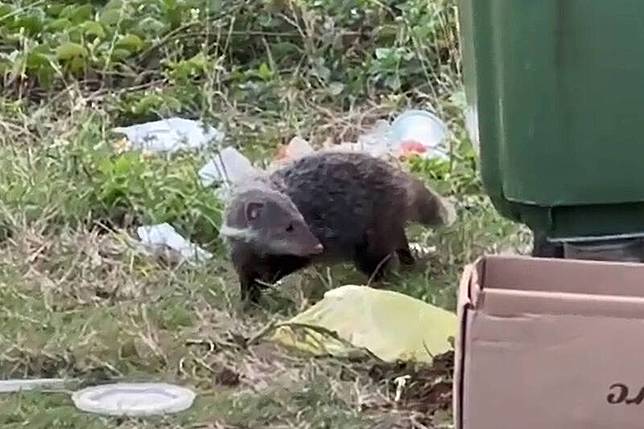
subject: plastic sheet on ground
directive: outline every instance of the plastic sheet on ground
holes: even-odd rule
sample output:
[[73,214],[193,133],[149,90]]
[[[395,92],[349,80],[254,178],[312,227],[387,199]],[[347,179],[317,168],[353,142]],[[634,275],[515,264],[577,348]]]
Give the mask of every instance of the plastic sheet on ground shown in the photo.
[[225,134],[210,126],[205,126],[201,121],[197,121],[174,117],[166,119],[123,127],[117,127],[112,130],[118,133],[125,134],[132,148],[154,152],[173,152],[184,149],[196,149],[201,148],[211,143],[221,142]]
[[199,176],[203,185],[208,186],[216,182],[220,182],[225,186],[229,186],[239,182],[249,175],[257,174],[258,170],[253,167],[249,159],[232,147],[228,146],[223,149],[198,171]]
[[137,227],[137,234],[144,246],[154,252],[173,251],[182,261],[193,262],[200,262],[211,258],[212,254],[187,240],[175,231],[173,227],[166,223],[161,224]]
[[280,344],[320,356],[329,355],[339,357],[350,357],[363,354],[372,355],[386,362],[407,361],[431,363],[434,356],[440,355],[452,349],[452,342],[456,335],[457,321],[455,314],[406,295],[392,291],[376,289],[364,286],[347,285],[327,292],[321,301],[288,321],[278,325],[271,336],[272,340]]

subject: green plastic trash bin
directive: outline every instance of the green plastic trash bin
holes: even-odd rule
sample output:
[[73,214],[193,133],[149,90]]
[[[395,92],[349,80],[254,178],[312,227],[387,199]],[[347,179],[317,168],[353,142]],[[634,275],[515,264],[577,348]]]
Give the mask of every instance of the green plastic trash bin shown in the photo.
[[481,176],[486,190],[498,211],[505,216],[528,225],[538,237],[561,243],[583,243],[589,240],[627,239],[644,236],[644,0],[458,0],[459,24],[470,134],[479,148]]

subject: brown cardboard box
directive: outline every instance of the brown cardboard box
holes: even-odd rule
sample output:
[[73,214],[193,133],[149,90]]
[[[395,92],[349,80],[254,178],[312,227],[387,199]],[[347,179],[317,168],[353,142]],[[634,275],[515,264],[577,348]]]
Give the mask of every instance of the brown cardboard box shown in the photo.
[[496,256],[481,259],[465,269],[460,287],[458,316],[461,326],[457,343],[454,393],[456,429],[571,429],[644,428],[644,264],[613,263]]

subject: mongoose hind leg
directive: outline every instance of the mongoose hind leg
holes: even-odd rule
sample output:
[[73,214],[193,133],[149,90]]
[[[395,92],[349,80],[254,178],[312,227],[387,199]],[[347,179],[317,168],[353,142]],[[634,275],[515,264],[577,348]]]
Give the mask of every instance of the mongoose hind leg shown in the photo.
[[396,253],[401,264],[409,266],[414,265],[415,259],[411,250],[404,229],[401,233],[401,236],[398,248],[396,249]]
[[366,235],[364,243],[356,247],[354,255],[354,263],[357,269],[369,277],[369,283],[376,282],[380,282],[384,276],[387,268],[395,250],[394,247],[388,244],[392,242],[387,240],[390,236],[383,234],[379,234],[373,231],[369,231]]
[[354,263],[357,269],[359,270],[369,277],[370,283],[375,282],[379,282],[383,277],[386,271],[386,267],[392,254],[374,254],[363,250],[361,251],[357,251],[354,257]]

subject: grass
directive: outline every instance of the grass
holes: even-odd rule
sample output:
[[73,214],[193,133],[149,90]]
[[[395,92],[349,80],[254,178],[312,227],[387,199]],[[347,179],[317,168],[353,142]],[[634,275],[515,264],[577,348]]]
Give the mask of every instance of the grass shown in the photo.
[[[0,46],[0,65],[11,59],[21,67],[1,67],[4,91],[0,99],[0,358],[0,377],[72,377],[82,385],[112,380],[164,380],[193,386],[201,393],[194,407],[186,413],[162,419],[101,418],[76,412],[67,392],[0,395],[0,427],[7,428],[392,428],[450,427],[449,409],[428,407],[428,369],[313,358],[288,352],[266,343],[248,345],[247,341],[274,319],[288,318],[320,298],[325,290],[345,283],[365,280],[351,269],[310,270],[291,276],[283,287],[266,295],[261,307],[244,312],[239,305],[236,279],[217,235],[222,205],[211,190],[201,187],[195,174],[211,153],[185,153],[167,157],[134,153],[115,154],[112,127],[172,115],[205,119],[227,131],[227,141],[258,162],[272,158],[278,145],[299,134],[316,144],[353,139],[379,118],[390,118],[408,107],[434,109],[450,125],[452,156],[447,162],[413,162],[408,168],[458,202],[459,219],[453,227],[440,231],[414,230],[414,241],[437,248],[428,263],[390,277],[388,287],[453,310],[455,306],[455,288],[462,266],[485,252],[524,251],[527,241],[523,230],[498,216],[482,191],[476,168],[476,159],[463,126],[460,68],[453,1],[384,1],[220,2],[224,14],[210,10],[212,2],[131,1],[96,3],[88,9],[50,10],[41,2],[20,2],[0,5],[0,30],[7,41]],[[217,255],[211,263],[194,267],[160,261],[130,245],[137,225],[166,221]],[[399,402],[394,401],[394,377],[412,373],[413,380]],[[151,31],[139,30],[135,14],[145,9]],[[77,35],[77,27],[98,32],[97,21],[105,35]],[[53,9],[63,3],[48,2]]]

